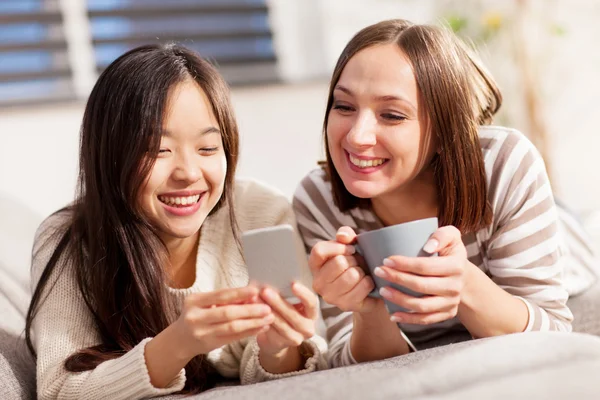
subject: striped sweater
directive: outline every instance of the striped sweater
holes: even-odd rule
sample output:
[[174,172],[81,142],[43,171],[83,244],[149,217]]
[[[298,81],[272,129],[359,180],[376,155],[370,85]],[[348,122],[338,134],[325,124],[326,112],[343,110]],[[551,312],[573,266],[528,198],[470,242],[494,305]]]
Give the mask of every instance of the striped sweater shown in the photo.
[[[529,319],[526,331],[545,330],[570,331],[573,317],[566,304],[569,295],[583,291],[597,279],[597,263],[585,236],[574,219],[568,213],[556,206],[542,158],[529,140],[517,131],[498,127],[480,127],[479,134],[488,184],[488,198],[493,210],[493,220],[490,225],[474,233],[463,235],[462,239],[467,251],[469,261],[480,268],[500,287],[509,293],[522,299],[528,307]],[[382,223],[371,209],[357,208],[343,214],[334,204],[330,185],[323,170],[318,168],[304,178],[295,193],[293,203],[300,231],[308,252],[319,241],[334,240],[337,229],[342,226],[349,226],[359,233],[383,227]],[[322,301],[322,312],[327,330],[330,362],[336,366],[354,362],[349,350],[352,327],[352,313],[343,311]],[[425,342],[450,332],[467,329],[455,318],[428,326],[401,324],[400,327],[417,348]]]

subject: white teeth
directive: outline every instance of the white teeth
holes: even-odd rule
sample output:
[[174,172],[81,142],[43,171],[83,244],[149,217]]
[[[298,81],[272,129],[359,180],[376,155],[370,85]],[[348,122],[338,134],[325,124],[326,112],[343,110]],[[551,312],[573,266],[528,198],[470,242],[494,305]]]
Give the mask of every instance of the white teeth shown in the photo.
[[360,168],[374,167],[382,164],[387,160],[383,159],[373,159],[369,160],[359,159],[351,155],[349,156],[350,160],[352,164]]
[[164,203],[170,205],[182,206],[186,206],[194,204],[198,202],[200,198],[200,195],[193,195],[195,196],[180,197],[176,197],[158,196],[159,200]]

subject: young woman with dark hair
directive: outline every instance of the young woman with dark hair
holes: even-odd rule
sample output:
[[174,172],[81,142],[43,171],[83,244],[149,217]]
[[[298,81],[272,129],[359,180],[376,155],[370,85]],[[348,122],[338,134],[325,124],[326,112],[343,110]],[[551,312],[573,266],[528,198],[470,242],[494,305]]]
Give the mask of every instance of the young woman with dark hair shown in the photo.
[[214,67],[184,47],[171,45],[138,47],[117,59],[101,74],[89,98],[81,127],[79,191],[75,203],[49,217],[39,228],[34,245],[32,272],[35,289],[27,317],[27,340],[32,352],[37,353],[37,397],[44,399],[94,398],[127,399],[145,398],[180,391],[194,393],[210,388],[219,375],[238,378],[245,384],[313,371],[326,365],[317,344],[325,344],[314,334],[318,308],[318,298],[300,281],[291,286],[302,304],[291,306],[272,288],[248,285],[248,274],[240,252],[239,231],[287,223],[296,226],[292,208],[284,196],[256,182],[235,180],[235,172],[238,155],[238,130],[230,102],[228,87]]
[[[534,330],[570,331],[572,315],[566,304],[569,295],[583,290],[594,282],[597,268],[590,248],[574,220],[556,206],[542,159],[530,141],[516,130],[489,126],[503,99],[493,79],[469,48],[446,29],[391,19],[367,27],[352,38],[340,56],[331,80],[324,125],[326,163],[303,179],[293,199],[300,233],[310,254],[309,264],[313,273],[313,287],[323,299],[322,312],[326,323],[331,365],[335,366],[384,358],[431,346],[445,335],[464,333],[477,338]],[[422,249],[429,253],[438,253],[438,257],[390,257],[374,271],[379,277],[425,295],[417,298],[389,287],[381,288],[380,295],[412,312],[388,313],[382,300],[367,296],[375,286],[360,266],[353,245],[357,233],[436,216],[441,226]]]

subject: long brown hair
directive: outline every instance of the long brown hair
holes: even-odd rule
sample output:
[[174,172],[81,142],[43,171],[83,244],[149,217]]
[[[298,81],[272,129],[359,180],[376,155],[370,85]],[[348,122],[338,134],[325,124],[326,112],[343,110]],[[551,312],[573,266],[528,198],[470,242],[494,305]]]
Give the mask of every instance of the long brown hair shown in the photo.
[[329,115],[333,104],[333,92],[348,61],[359,51],[374,45],[395,44],[405,53],[412,65],[418,89],[419,101],[423,108],[421,114],[427,117],[430,128],[430,133],[437,136],[440,151],[432,161],[439,194],[439,219],[441,225],[454,225],[464,233],[475,231],[491,222],[492,214],[487,195],[487,184],[482,153],[477,130],[478,125],[490,124],[494,115],[501,106],[502,96],[494,80],[471,50],[452,33],[443,28],[426,25],[417,25],[405,20],[398,19],[383,21],[365,28],[356,34],[345,47],[338,60],[331,79],[323,128],[326,154],[326,170],[332,185],[335,204],[342,212],[357,207],[370,207],[370,200],[357,197],[348,192],[334,166],[327,144],[327,127]]
[[[227,166],[223,195],[211,213],[220,208],[231,198],[238,155],[238,130],[230,101],[228,86],[213,66],[188,49],[177,45],[150,45],[136,48],[121,56],[103,71],[93,89],[86,106],[81,129],[78,190],[75,202],[69,207],[70,217],[58,245],[45,268],[33,295],[26,319],[26,339],[31,352],[35,354],[31,339],[32,322],[52,285],[50,277],[72,272],[101,339],[100,345],[78,351],[65,361],[65,368],[72,372],[92,370],[102,362],[122,356],[145,338],[155,336],[175,320],[178,306],[168,292],[168,282],[164,267],[168,260],[167,250],[152,226],[144,217],[136,201],[141,184],[149,174],[159,150],[162,128],[169,90],[188,79],[194,80],[206,93],[221,131]],[[186,391],[196,393],[212,386],[213,375],[204,357],[196,356],[186,367]],[[232,229],[237,238],[235,216],[230,206],[229,215]]]

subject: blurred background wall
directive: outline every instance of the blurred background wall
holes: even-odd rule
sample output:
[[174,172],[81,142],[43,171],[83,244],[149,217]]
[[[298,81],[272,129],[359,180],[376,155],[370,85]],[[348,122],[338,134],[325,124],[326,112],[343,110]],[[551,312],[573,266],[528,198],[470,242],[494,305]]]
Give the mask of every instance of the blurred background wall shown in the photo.
[[600,191],[598,178],[600,134],[596,117],[600,112],[600,46],[600,1],[588,0],[364,0],[0,0],[0,191],[44,216],[69,202],[73,197],[77,169],[78,133],[86,98],[100,71],[121,53],[138,44],[169,40],[179,41],[215,61],[231,85],[233,99],[242,134],[241,174],[263,180],[290,195],[301,178],[313,167],[322,155],[321,130],[329,75],[345,43],[362,27],[383,19],[404,18],[423,23],[444,23],[477,47],[502,88],[505,98],[497,123],[518,128],[530,136],[545,157],[558,196],[580,212],[600,209]]

